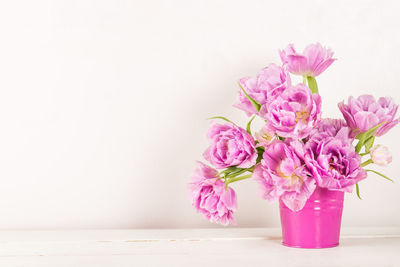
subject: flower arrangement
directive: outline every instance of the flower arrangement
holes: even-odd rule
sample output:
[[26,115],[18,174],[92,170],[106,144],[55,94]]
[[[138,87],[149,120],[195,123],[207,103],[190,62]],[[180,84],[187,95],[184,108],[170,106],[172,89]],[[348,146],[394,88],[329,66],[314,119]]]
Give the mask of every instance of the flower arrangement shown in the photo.
[[[400,122],[400,118],[395,118],[398,107],[390,97],[383,97],[376,99],[371,95],[363,95],[356,98],[350,96],[347,102],[341,101],[338,105],[344,119],[321,118],[321,98],[318,92],[316,77],[323,73],[334,61],[333,52],[317,43],[308,45],[302,53],[298,53],[292,44],[279,51],[282,65],[271,64],[261,70],[256,78],[246,77],[239,80],[240,89],[235,107],[245,112],[250,119],[245,130],[226,118],[220,116],[211,118],[226,120],[224,124],[212,122],[207,134],[210,144],[202,156],[213,166],[199,162],[193,174],[189,187],[191,195],[192,205],[210,221],[224,225],[231,223],[235,224],[234,213],[237,208],[237,196],[230,184],[238,181],[251,178],[258,183],[262,198],[271,201],[279,199],[291,210],[295,212],[302,210],[304,206],[317,187],[335,191],[352,192],[355,186],[357,195],[360,199],[358,183],[367,177],[369,171],[391,180],[377,171],[364,168],[372,163],[383,167],[391,162],[392,158],[388,148],[381,145],[374,145],[375,138],[383,135]],[[265,121],[265,126],[252,136],[251,123],[257,115]],[[303,83],[293,84],[290,74],[303,76]]]

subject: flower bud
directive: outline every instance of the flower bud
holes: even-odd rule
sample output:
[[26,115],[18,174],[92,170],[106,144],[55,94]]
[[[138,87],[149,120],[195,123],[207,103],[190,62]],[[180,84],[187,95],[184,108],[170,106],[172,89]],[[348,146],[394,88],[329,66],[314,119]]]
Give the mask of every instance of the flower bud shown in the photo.
[[392,159],[392,156],[390,152],[387,147],[380,145],[376,145],[371,149],[370,154],[373,162],[378,165],[382,166],[386,166],[387,164],[391,163]]

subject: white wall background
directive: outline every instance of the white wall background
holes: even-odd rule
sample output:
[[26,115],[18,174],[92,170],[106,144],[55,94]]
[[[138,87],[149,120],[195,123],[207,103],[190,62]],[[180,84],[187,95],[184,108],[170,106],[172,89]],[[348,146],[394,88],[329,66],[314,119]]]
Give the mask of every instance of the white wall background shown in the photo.
[[[309,43],[317,41],[332,47],[338,60],[318,79],[325,116],[341,116],[335,104],[348,96],[369,93],[379,96],[391,95],[400,104],[400,24],[397,1],[203,1],[95,1],[87,0],[65,1],[1,1],[0,9],[0,228],[144,228],[215,227],[193,211],[188,200],[186,186],[196,161],[208,144],[205,135],[209,122],[204,119],[214,115],[224,115],[240,123],[246,123],[246,115],[231,107],[237,94],[237,80],[243,76],[256,75],[257,71],[271,62],[280,63],[277,51],[292,41],[300,51]],[[394,157],[393,164],[382,172],[396,180],[395,185],[372,174],[360,184],[363,201],[358,200],[355,195],[348,195],[345,202],[344,226],[400,226],[400,126],[379,140],[390,147]],[[257,184],[249,180],[234,184],[239,200],[239,211],[235,214],[240,227],[279,226],[278,203],[271,204],[259,198]]]

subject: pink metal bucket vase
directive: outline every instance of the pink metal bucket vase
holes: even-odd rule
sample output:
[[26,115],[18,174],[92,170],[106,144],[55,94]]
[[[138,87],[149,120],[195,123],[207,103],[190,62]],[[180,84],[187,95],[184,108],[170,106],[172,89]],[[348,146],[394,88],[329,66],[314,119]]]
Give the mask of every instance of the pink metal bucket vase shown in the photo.
[[344,192],[330,190],[317,187],[306,203],[303,209],[297,212],[291,211],[280,199],[280,216],[281,218],[283,245],[291,247],[302,248],[325,248],[334,247],[339,245],[339,240],[344,196]]

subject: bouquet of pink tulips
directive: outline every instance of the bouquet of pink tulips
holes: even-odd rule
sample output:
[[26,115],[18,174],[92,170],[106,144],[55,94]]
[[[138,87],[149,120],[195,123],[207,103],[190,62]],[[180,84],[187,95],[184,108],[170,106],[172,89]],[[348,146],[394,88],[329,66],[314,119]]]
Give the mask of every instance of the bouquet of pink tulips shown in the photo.
[[[258,183],[262,198],[272,201],[281,199],[285,205],[293,211],[301,210],[308,199],[317,187],[348,192],[352,192],[354,187],[359,198],[358,183],[367,177],[367,172],[372,172],[390,180],[390,179],[376,170],[366,169],[367,165],[374,164],[384,166],[391,162],[392,158],[387,148],[381,145],[374,145],[375,138],[384,135],[400,121],[395,118],[398,107],[390,97],[382,97],[377,100],[371,95],[363,95],[356,98],[349,97],[347,103],[341,101],[338,105],[344,119],[321,118],[321,100],[315,78],[323,72],[335,61],[332,51],[318,44],[310,44],[302,53],[298,53],[292,45],[279,52],[283,65],[270,64],[259,72],[256,78],[246,77],[239,80],[238,100],[234,107],[243,110],[250,118],[246,128],[242,128],[224,117],[215,117],[211,118],[225,120],[224,124],[212,122],[207,134],[210,144],[203,155],[212,167],[200,162],[193,174],[189,187],[191,194],[192,205],[210,221],[225,225],[236,222],[233,215],[238,206],[235,192],[231,187],[232,183],[245,179],[251,178]],[[252,136],[251,124],[256,115],[265,120],[265,126]],[[290,74],[303,76],[303,83],[295,84],[291,82]]]

